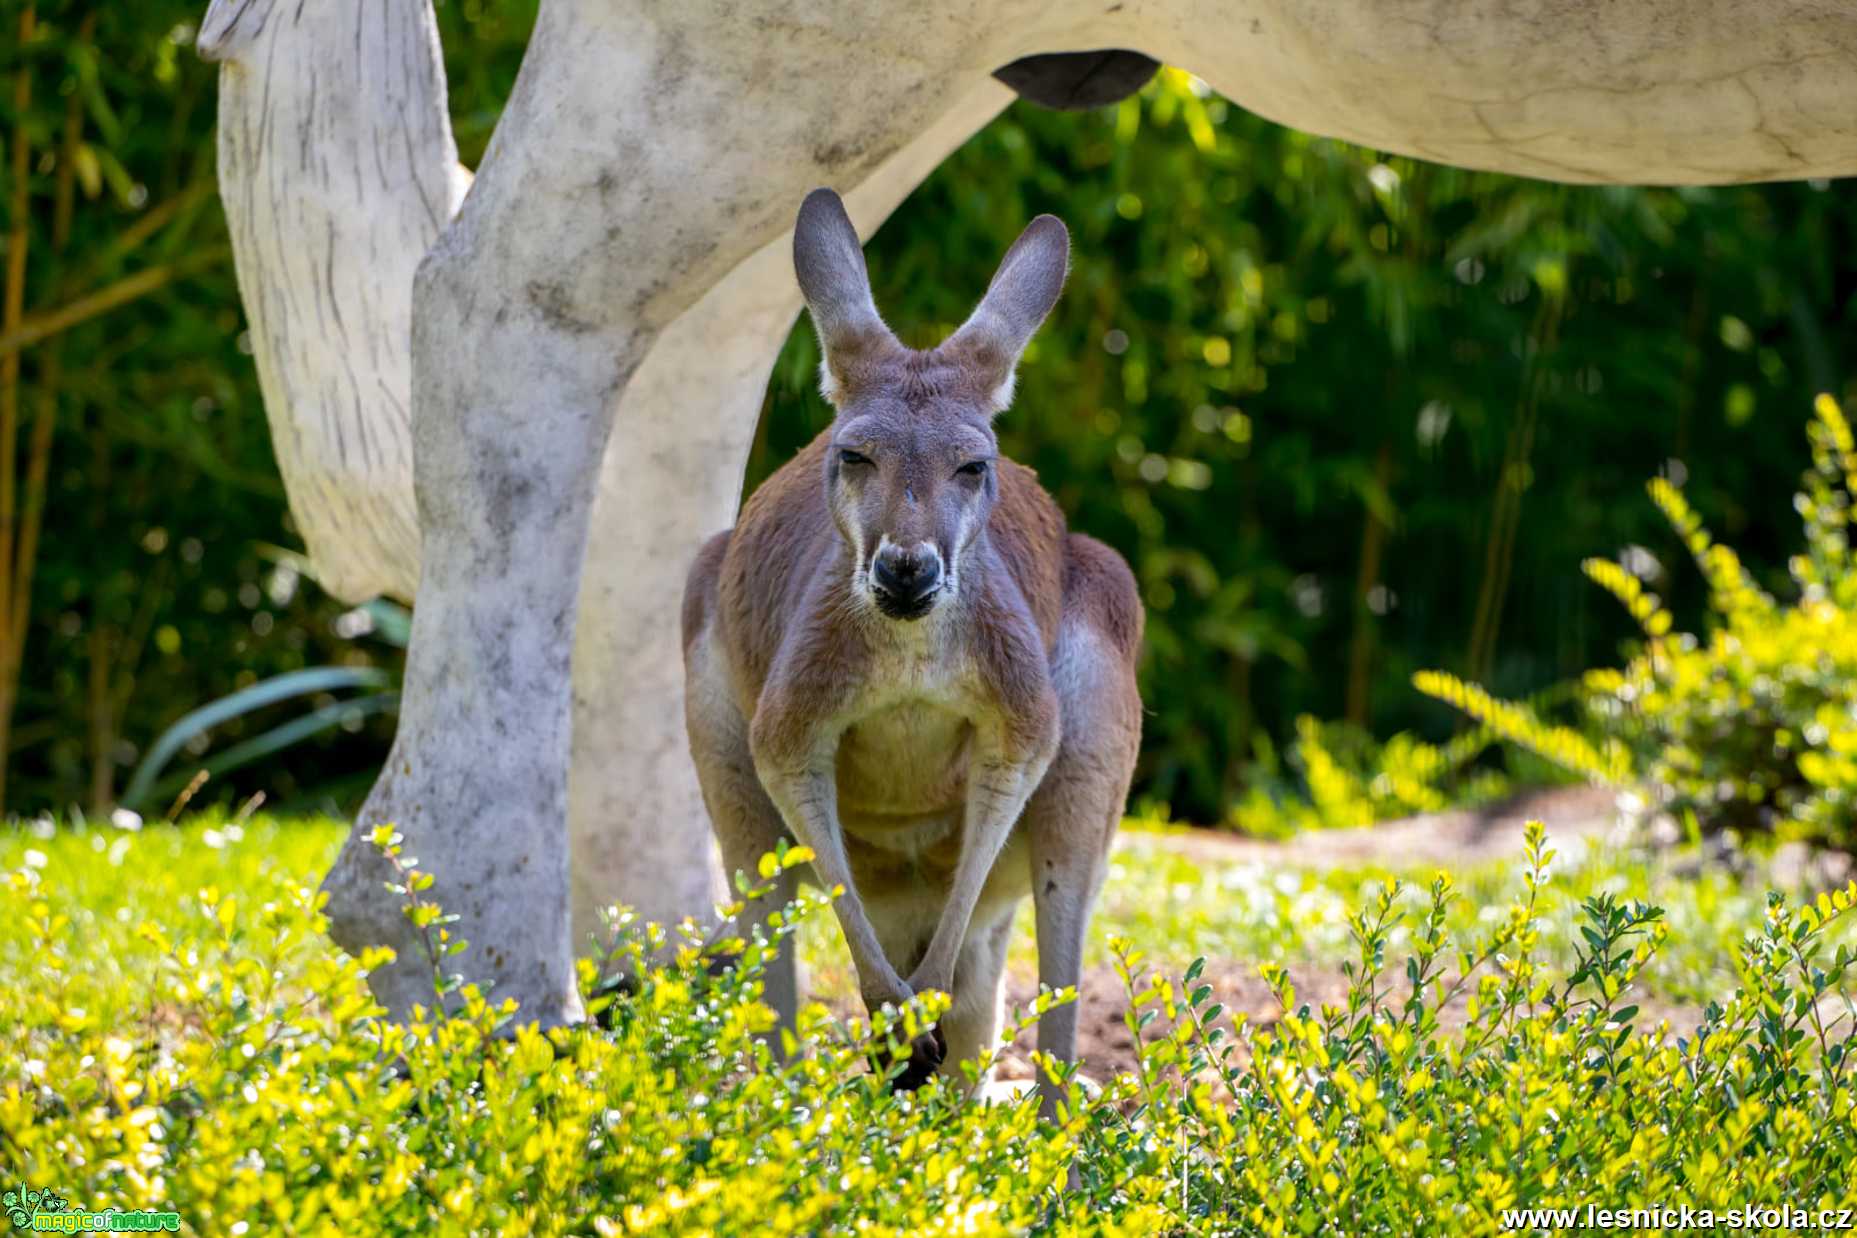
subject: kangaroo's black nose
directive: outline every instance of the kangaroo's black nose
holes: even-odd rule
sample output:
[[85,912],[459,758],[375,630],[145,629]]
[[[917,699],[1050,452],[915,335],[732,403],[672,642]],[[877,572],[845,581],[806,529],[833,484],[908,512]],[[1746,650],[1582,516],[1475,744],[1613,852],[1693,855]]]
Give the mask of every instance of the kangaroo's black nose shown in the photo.
[[940,584],[941,568],[938,556],[885,546],[874,559],[871,573],[880,607],[894,617],[917,617],[927,609],[927,604]]

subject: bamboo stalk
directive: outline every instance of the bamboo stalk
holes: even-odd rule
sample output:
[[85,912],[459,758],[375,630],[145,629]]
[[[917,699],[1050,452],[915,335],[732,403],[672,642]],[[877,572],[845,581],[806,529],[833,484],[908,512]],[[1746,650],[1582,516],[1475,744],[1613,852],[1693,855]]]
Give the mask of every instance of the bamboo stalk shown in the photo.
[[[1256,726],[1253,680],[1256,658],[1235,651],[1231,656],[1228,677],[1230,709],[1226,711],[1227,753],[1221,784],[1226,802],[1222,809],[1226,814],[1246,785],[1242,773],[1253,752],[1253,738]],[[1246,450],[1236,462],[1240,491],[1240,504],[1238,526],[1240,543],[1248,547],[1255,545],[1259,536],[1261,518],[1258,503],[1258,483],[1254,452]]]
[[[32,585],[43,522],[53,433],[62,384],[62,350],[54,344],[45,350],[38,381],[39,402],[27,454],[26,479],[13,582],[13,608],[10,620],[11,643],[7,665],[17,682],[23,663],[23,652],[30,621]],[[61,257],[68,246],[74,217],[76,152],[81,139],[83,114],[80,100],[75,91],[67,102],[54,195],[51,253]],[[83,26],[79,37],[87,42],[94,27],[94,14]]]
[[[1351,642],[1345,713],[1348,720],[1359,725],[1367,725],[1371,706],[1371,664],[1376,635],[1376,618],[1369,603],[1370,593],[1380,581],[1382,557],[1388,529],[1371,502],[1365,513],[1356,589],[1354,628]],[[1392,460],[1390,443],[1383,443],[1377,453],[1374,471],[1375,484],[1384,494],[1390,484]]]
[[92,814],[100,817],[106,816],[113,805],[114,755],[113,694],[110,689],[113,672],[110,644],[110,631],[93,612],[92,626],[87,639],[88,668],[87,683],[87,709],[91,764],[90,799]]
[[1467,651],[1465,675],[1468,680],[1480,683],[1486,677],[1487,650],[1493,647],[1493,627],[1497,581],[1501,573],[1501,557],[1508,542],[1508,529],[1519,456],[1520,425],[1512,426],[1502,462],[1492,507],[1475,613]]
[[[1512,485],[1512,500],[1498,563],[1498,573],[1492,592],[1492,604],[1484,651],[1484,676],[1491,669],[1513,573],[1514,553],[1519,531],[1521,504],[1525,486],[1519,474],[1529,463],[1539,419],[1540,391],[1545,382],[1544,372],[1536,370],[1523,423],[1517,466],[1518,474]],[[1553,347],[1557,334],[1559,316],[1558,307],[1549,322],[1542,350],[1543,354]]]
[[12,606],[10,615],[5,617],[8,643],[3,670],[16,680],[22,664],[24,644],[30,616],[31,591],[46,501],[47,483],[62,373],[62,359],[55,352],[43,359],[38,378],[39,399],[28,445],[26,471],[15,558],[12,568]]
[[[171,560],[163,557],[139,588],[137,609],[125,631],[97,622],[90,639],[90,693],[92,764],[92,800],[94,813],[104,816],[114,805],[114,756],[119,722],[126,714],[135,689],[142,651],[166,597]],[[99,428],[97,446],[101,449],[107,445]]]
[[112,686],[114,717],[123,716],[133,695],[140,659],[162,607],[167,601],[169,581],[172,571],[172,556],[159,558],[154,568],[142,581],[137,592],[138,604],[129,624],[122,633],[114,660],[121,673]]
[[[116,645],[120,635],[115,625],[108,621],[106,607],[107,587],[100,580],[93,589],[86,640],[88,669],[86,710],[91,764],[90,797],[92,814],[106,818],[114,804],[116,721],[123,713],[116,703],[115,680]],[[86,469],[90,484],[106,493],[112,484],[111,445],[101,405],[96,405],[94,415],[85,419],[91,458]],[[102,503],[87,504],[91,536],[100,540],[107,519]]]
[[1672,457],[1685,461],[1688,457],[1693,410],[1696,404],[1697,382],[1703,358],[1702,338],[1707,325],[1707,306],[1706,283],[1698,279],[1693,290],[1683,333],[1684,354],[1676,401],[1676,422],[1672,439]]
[[[19,17],[19,47],[23,55],[15,76],[13,99],[16,120],[11,153],[12,192],[9,204],[9,230],[4,289],[0,296],[0,336],[17,331],[23,316],[27,250],[30,164],[27,119],[32,83],[30,67],[23,54],[35,31],[35,8],[28,3]],[[0,623],[10,616],[17,494],[16,481],[20,362],[16,353],[0,353]],[[8,734],[16,684],[10,657],[11,635],[0,646],[0,809],[4,808],[7,770]]]
[[[69,243],[74,215],[76,184],[75,172],[77,151],[82,135],[83,110],[78,91],[68,97],[61,138],[58,172],[54,187],[54,210],[52,234],[52,252],[61,255]],[[96,20],[94,12],[84,20],[79,32],[79,42],[86,45],[92,41]]]
[[157,290],[176,279],[225,260],[231,255],[229,247],[217,246],[200,251],[185,258],[146,269],[49,312],[33,316],[0,330],[0,363],[8,362],[24,349]]
[[1466,678],[1474,682],[1485,680],[1491,668],[1512,568],[1524,483],[1523,474],[1531,458],[1541,389],[1545,380],[1542,361],[1555,344],[1564,303],[1560,297],[1545,296],[1528,338],[1534,346],[1526,360],[1516,419],[1508,436],[1494,499],[1475,616],[1466,658]]
[[104,268],[128,255],[175,219],[179,215],[212,198],[217,188],[216,180],[209,177],[198,180],[169,198],[143,212],[140,217],[117,233],[95,256],[89,265],[93,271]]

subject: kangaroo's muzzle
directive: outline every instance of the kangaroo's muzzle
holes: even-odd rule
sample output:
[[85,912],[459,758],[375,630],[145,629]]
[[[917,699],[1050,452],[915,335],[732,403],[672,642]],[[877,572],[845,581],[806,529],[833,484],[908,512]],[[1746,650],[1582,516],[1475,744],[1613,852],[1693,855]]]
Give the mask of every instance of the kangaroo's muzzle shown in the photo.
[[942,566],[939,554],[930,546],[909,550],[886,543],[874,557],[870,574],[873,595],[880,611],[890,618],[908,620],[920,618],[931,610],[942,583]]

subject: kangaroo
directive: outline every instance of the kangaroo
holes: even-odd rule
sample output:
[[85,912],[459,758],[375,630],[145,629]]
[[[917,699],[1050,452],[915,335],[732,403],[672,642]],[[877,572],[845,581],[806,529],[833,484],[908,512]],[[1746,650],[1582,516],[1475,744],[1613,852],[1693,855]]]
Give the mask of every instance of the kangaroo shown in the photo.
[[[951,996],[938,1027],[916,1039],[896,1086],[911,1088],[982,1054],[998,1039],[1003,971],[1014,911],[1027,892],[1035,901],[1039,980],[1055,988],[1078,983],[1084,937],[1136,759],[1142,715],[1134,671],[1144,618],[1133,576],[1117,552],[1068,528],[1033,471],[1000,457],[991,419],[1011,402],[1018,357],[1058,298],[1068,269],[1069,233],[1056,217],[1036,217],[1008,251],[977,310],[951,337],[927,352],[903,347],[877,313],[859,240],[837,194],[821,188],[804,199],[793,236],[795,270],[822,349],[821,383],[836,420],[752,495],[735,528],[706,542],[690,572],[682,611],[688,736],[726,871],[755,872],[759,857],[789,837],[813,851],[809,877],[842,892],[834,904],[869,1010],[933,989]],[[1075,1004],[1042,1016],[1038,1047],[1062,1061],[1074,1060]],[[788,1024],[798,1003],[795,963],[784,950],[766,980],[767,1001]],[[764,917],[794,895],[794,873],[752,914]]]

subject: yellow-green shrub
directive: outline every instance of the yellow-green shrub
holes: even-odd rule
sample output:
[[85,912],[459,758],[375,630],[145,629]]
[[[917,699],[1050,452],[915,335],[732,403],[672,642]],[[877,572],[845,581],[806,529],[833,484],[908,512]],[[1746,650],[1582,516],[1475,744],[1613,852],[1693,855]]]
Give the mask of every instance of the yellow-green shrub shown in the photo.
[[1276,838],[1311,829],[1360,827],[1391,819],[1498,799],[1510,789],[1507,779],[1498,771],[1473,769],[1473,764],[1496,737],[1488,728],[1475,728],[1442,745],[1430,744],[1402,731],[1382,744],[1361,727],[1302,715],[1296,719],[1296,738],[1289,751],[1289,763],[1300,776],[1300,784],[1292,784],[1269,747],[1246,771],[1244,792],[1229,814],[1230,824],[1245,833]]
[[1703,827],[1772,831],[1848,848],[1857,845],[1857,574],[1852,571],[1850,542],[1857,464],[1850,428],[1835,400],[1821,395],[1809,430],[1814,462],[1795,503],[1805,522],[1806,548],[1789,565],[1799,596],[1784,605],[1760,589],[1731,549],[1714,541],[1677,488],[1662,479],[1649,482],[1649,495],[1682,538],[1709,585],[1711,626],[1705,637],[1673,632],[1670,612],[1621,563],[1591,558],[1582,565],[1587,576],[1619,600],[1642,628],[1645,645],[1622,669],[1590,671],[1583,679],[1588,712],[1605,734],[1597,742],[1572,728],[1547,726],[1531,712],[1438,671],[1414,676],[1420,690],[1451,703],[1500,735],[1591,779],[1619,783],[1642,781],[1655,791],[1660,806]]
[[[1195,963],[1178,981],[1122,942],[1117,953],[1145,1047],[1139,1071],[1073,1100],[1060,1125],[1042,1128],[1028,1106],[966,1104],[938,1086],[898,1097],[866,1071],[871,1031],[807,1012],[795,1061],[777,1061],[757,1038],[771,1017],[758,999],[763,947],[735,941],[678,950],[605,1010],[607,1024],[536,1033],[465,987],[455,1013],[388,1023],[368,997],[359,964],[332,950],[289,831],[267,828],[241,841],[154,829],[127,840],[81,831],[0,843],[12,915],[0,926],[0,1180],[59,1193],[83,1207],[174,1209],[196,1233],[1141,1234],[1500,1232],[1505,1207],[1644,1204],[1847,1206],[1848,1166],[1857,1150],[1849,1072],[1850,1028],[1832,1009],[1853,960],[1826,939],[1849,915],[1857,885],[1795,910],[1774,897],[1742,948],[1739,972],[1687,1038],[1642,1025],[1634,980],[1665,935],[1660,911],[1597,894],[1587,900],[1571,969],[1544,962],[1535,900],[1553,855],[1531,829],[1523,894],[1472,941],[1448,933],[1453,885],[1441,875],[1417,906],[1389,887],[1353,915],[1352,991],[1341,1005],[1310,1010],[1281,969],[1268,972],[1283,1012],[1275,1026],[1226,1028]],[[664,939],[642,929],[623,938],[632,958]],[[1403,967],[1387,959],[1394,938],[1413,942]]]
[[[1665,937],[1660,909],[1597,895],[1585,901],[1575,968],[1558,975],[1540,963],[1536,897],[1552,857],[1537,823],[1528,829],[1527,892],[1477,944],[1452,942],[1443,927],[1455,892],[1447,874],[1434,878],[1402,971],[1388,965],[1386,946],[1406,914],[1396,884],[1352,918],[1357,952],[1346,1003],[1311,1011],[1282,969],[1266,969],[1284,1014],[1277,1026],[1224,1038],[1212,1023],[1220,1012],[1191,967],[1182,986],[1156,976],[1138,990],[1138,1001],[1161,1014],[1164,1037],[1144,1055],[1140,1078],[1119,1088],[1143,1104],[1115,1156],[1136,1145],[1146,1150],[1169,1229],[1255,1233],[1511,1233],[1505,1209],[1680,1204],[1724,1210],[1777,1199],[1805,1208],[1842,1208],[1853,1137],[1848,1025],[1821,1010],[1854,961],[1848,946],[1826,949],[1824,931],[1857,901],[1857,884],[1795,912],[1772,896],[1764,923],[1742,946],[1741,987],[1709,1009],[1691,1037],[1641,1026],[1633,981]],[[1461,999],[1467,1021],[1461,1032],[1441,1032],[1440,1014]],[[1232,1100],[1205,1083],[1183,1087],[1169,1078],[1175,1068],[1191,1079],[1210,1073]],[[1086,1158],[1105,1146],[1085,1141]]]

